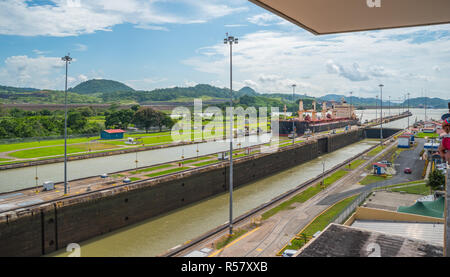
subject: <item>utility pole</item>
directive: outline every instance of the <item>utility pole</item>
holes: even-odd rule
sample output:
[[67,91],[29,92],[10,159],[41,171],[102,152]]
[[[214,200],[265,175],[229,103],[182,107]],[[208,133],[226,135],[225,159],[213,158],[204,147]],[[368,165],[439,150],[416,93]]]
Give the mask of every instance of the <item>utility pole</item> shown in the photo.
[[390,101],[391,97],[390,95],[389,98],[389,116],[391,116],[391,99]]
[[380,142],[382,146],[383,140],[383,105],[382,101],[383,101],[382,95],[383,91],[382,90],[384,86],[385,85],[381,84],[379,85],[380,89],[381,106],[381,111],[380,115],[381,121],[380,138]]
[[407,129],[409,130],[410,125],[409,122],[409,118],[410,118],[409,114],[410,110],[409,112],[410,104],[410,93],[409,92],[407,93],[408,99],[408,125]]
[[66,74],[65,79],[65,115],[64,136],[64,192],[65,196],[68,192],[67,173],[67,90],[68,70],[68,65],[72,60],[69,53],[67,56],[62,57],[62,59],[65,63]]
[[375,122],[377,125],[378,121],[378,95],[376,95],[376,117]]
[[233,205],[232,207],[233,201],[233,135],[234,137],[233,130],[234,121],[233,102],[232,77],[232,48],[233,44],[238,44],[238,38],[231,36],[229,36],[227,32],[224,44],[229,44],[230,48],[230,151],[229,158],[230,164],[229,173],[230,177],[229,184],[230,202],[229,207],[229,235],[233,235]]
[[294,84],[292,85],[293,91],[293,98],[292,96],[293,101],[293,105],[292,122],[292,137],[293,135],[292,142],[293,146],[295,143],[296,130],[295,125],[295,116],[294,118],[295,110],[295,92],[296,84]]

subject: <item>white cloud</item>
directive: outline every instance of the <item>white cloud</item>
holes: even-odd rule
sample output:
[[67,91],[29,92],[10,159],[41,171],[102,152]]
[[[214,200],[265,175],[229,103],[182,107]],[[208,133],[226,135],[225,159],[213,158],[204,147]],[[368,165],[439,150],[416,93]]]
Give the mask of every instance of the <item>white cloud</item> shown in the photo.
[[[13,86],[27,87],[46,88],[53,89],[63,87],[63,72],[64,64],[60,57],[48,57],[40,56],[36,58],[31,58],[27,56],[10,56],[5,61],[5,66],[0,68],[0,83]],[[54,79],[53,76],[60,76]]]
[[[110,31],[114,25],[126,23],[134,24],[138,28],[157,30],[167,30],[164,24],[185,24],[204,23],[212,19],[247,10],[242,1],[235,1],[225,4],[217,0],[150,0],[129,0],[125,1],[119,0],[102,0],[92,1],[80,0],[80,6],[68,5],[75,1],[61,0],[54,0],[44,5],[30,5],[26,0],[12,0],[8,1],[0,1],[0,34],[9,35],[34,36],[53,36],[60,37],[94,33],[98,31]],[[173,1],[185,8],[183,13],[179,14],[172,12],[169,8]]]
[[[437,97],[450,98],[450,93],[447,89],[450,85],[450,69],[445,64],[450,58],[450,52],[442,49],[450,49],[450,25],[433,26],[324,36],[315,37],[304,31],[261,31],[239,36],[240,43],[233,47],[233,72],[234,86],[250,85],[259,92],[274,92],[289,93],[291,84],[296,82],[298,91],[317,96],[333,93],[342,93],[352,91],[358,96],[373,96],[379,92],[378,85],[382,81],[385,85],[385,93],[393,97],[408,89],[415,96],[420,96],[421,88],[428,87],[431,94]],[[219,43],[199,48],[198,55],[185,59],[183,63],[213,78],[219,78],[225,81],[229,79],[229,46]],[[415,40],[416,36],[421,36],[421,41]]]
[[88,47],[87,45],[81,44],[76,44],[76,48],[75,51],[81,51],[79,52],[87,51]]
[[251,23],[261,26],[269,26],[274,24],[278,24],[284,21],[279,17],[273,14],[269,13],[262,13],[264,14],[259,14],[249,17],[248,20]]
[[50,51],[43,51],[36,49],[35,49],[31,51],[37,55],[42,55],[50,53]]

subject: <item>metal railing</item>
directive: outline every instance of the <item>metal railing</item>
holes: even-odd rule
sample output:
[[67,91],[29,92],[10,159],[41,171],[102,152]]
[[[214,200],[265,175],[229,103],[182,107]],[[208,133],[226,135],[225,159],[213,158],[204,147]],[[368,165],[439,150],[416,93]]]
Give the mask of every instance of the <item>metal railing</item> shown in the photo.
[[351,213],[352,215],[358,206],[359,207],[364,200],[373,192],[371,191],[366,191],[362,193],[348,205],[346,209],[336,216],[330,221],[337,224],[341,224],[345,222],[346,219],[350,217]]

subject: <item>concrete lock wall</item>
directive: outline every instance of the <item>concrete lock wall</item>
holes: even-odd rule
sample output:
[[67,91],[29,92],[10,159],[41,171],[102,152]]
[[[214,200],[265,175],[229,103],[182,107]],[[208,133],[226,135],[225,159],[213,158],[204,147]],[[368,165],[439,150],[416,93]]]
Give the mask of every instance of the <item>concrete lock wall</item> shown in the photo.
[[[369,128],[365,130],[365,134],[366,138],[371,139],[379,139],[381,135],[381,129],[379,128]],[[384,128],[383,129],[383,139],[385,139],[392,136],[401,130],[402,129]]]
[[[229,170],[227,162],[191,171],[134,183],[57,202],[34,207],[23,211],[19,214],[15,212],[8,215],[0,215],[0,256],[40,256],[65,247],[71,243],[78,243],[86,240],[167,212],[218,194],[227,192],[229,185]],[[322,138],[320,142],[312,140],[304,144],[287,147],[275,153],[247,157],[237,160],[234,165],[234,187],[238,187],[259,179],[314,159],[325,152],[330,152],[365,138],[363,129]]]

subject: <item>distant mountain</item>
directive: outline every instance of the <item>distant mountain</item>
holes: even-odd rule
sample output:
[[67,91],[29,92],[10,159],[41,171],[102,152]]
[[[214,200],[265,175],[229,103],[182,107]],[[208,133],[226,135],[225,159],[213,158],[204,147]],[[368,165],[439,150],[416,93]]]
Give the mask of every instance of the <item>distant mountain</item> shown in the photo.
[[81,94],[107,93],[120,92],[134,92],[134,89],[122,83],[116,81],[99,79],[94,79],[81,83],[73,88],[70,88],[69,91]]
[[239,94],[240,93],[243,95],[250,95],[257,96],[258,94],[255,90],[247,86],[248,87],[244,87],[239,90]]
[[[409,100],[409,105],[415,107],[421,107],[419,108],[425,107],[425,105],[429,108],[447,108],[450,101],[450,99],[446,100],[438,98],[429,98],[422,97],[418,98],[413,98]],[[408,101],[406,101],[405,104],[408,105]]]
[[29,88],[21,88],[17,87],[3,86],[0,85],[0,91],[7,92],[34,92],[39,91],[39,89]]
[[[193,87],[179,87],[156,89],[149,91],[138,91],[122,83],[110,80],[94,79],[82,83],[73,88],[69,89],[70,95],[70,103],[104,103],[141,104],[151,104],[157,102],[191,102],[196,98],[201,98],[207,101],[228,101],[230,94],[229,88],[221,88],[205,84],[200,84]],[[21,88],[5,86],[0,86],[0,103],[60,103],[64,93],[63,91],[51,91],[32,88]],[[242,87],[239,91],[233,91],[233,97],[235,101],[239,101],[242,105],[269,106],[271,105],[283,108],[286,104],[290,110],[294,106],[291,93],[268,93],[260,94],[250,87]],[[335,94],[329,94],[322,97],[316,98],[296,93],[295,98],[296,104],[300,99],[304,99],[304,105],[309,106],[315,98],[320,104],[323,100],[328,102],[333,101],[340,102],[343,96],[347,102],[359,107],[365,107],[379,105],[379,101],[375,98],[369,98],[351,97]],[[447,104],[450,100],[435,98],[410,98],[409,103],[410,107],[422,107],[426,104],[428,108],[447,108]],[[402,103],[391,101],[390,106],[408,105],[408,101]],[[388,106],[389,104],[387,99],[383,99],[383,106]]]

